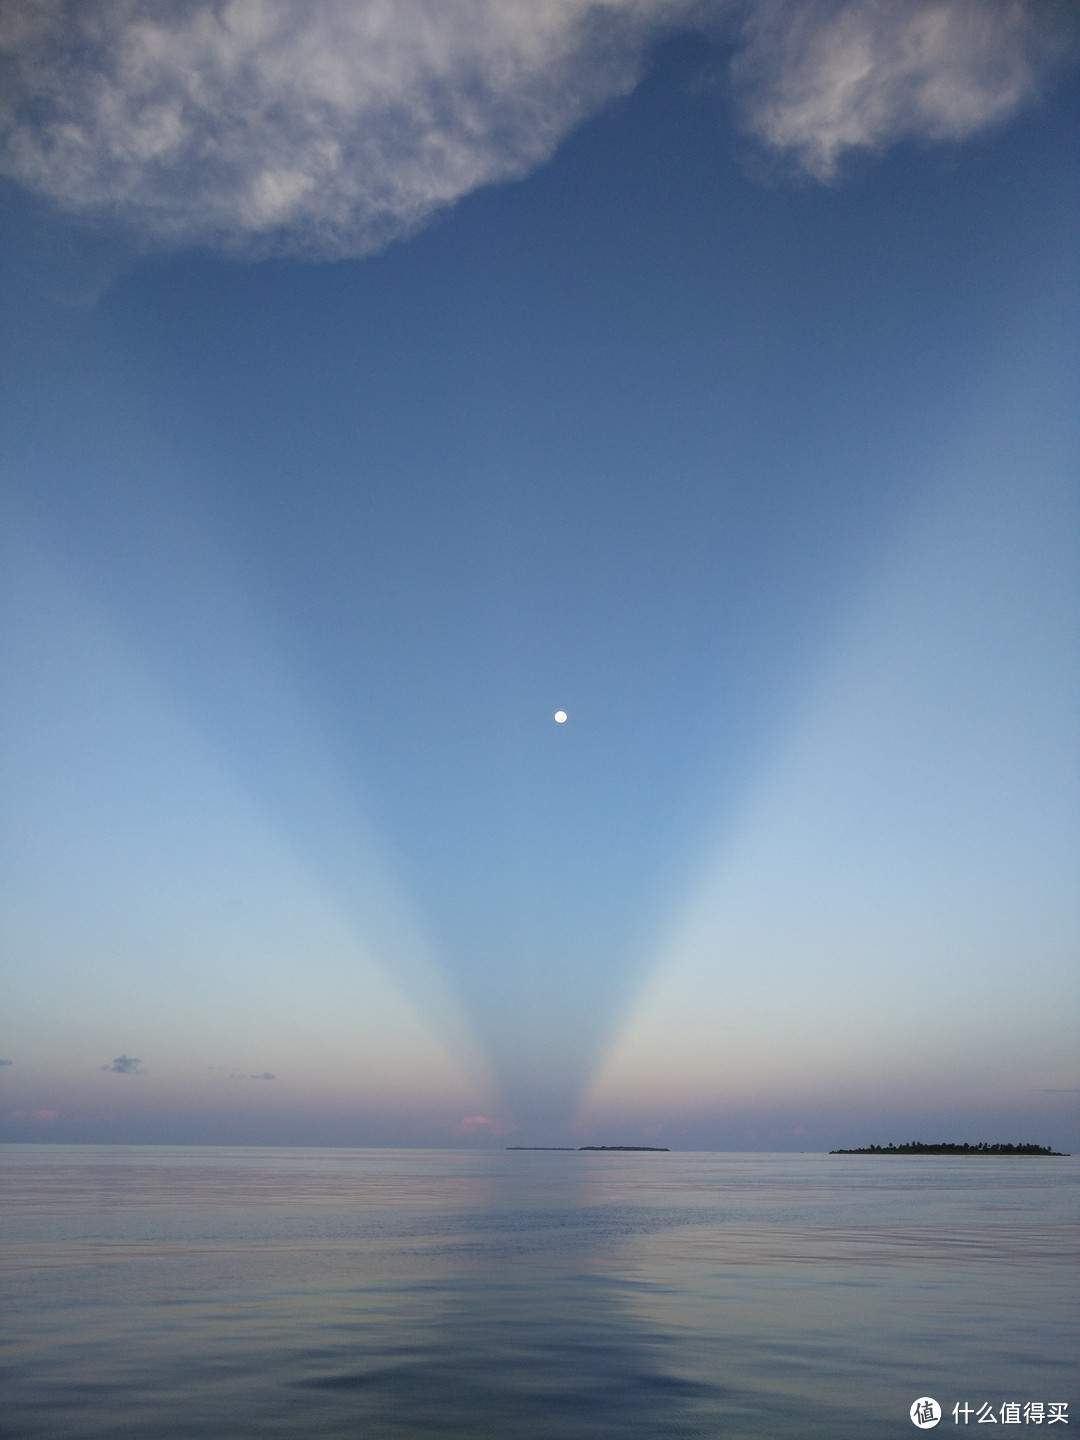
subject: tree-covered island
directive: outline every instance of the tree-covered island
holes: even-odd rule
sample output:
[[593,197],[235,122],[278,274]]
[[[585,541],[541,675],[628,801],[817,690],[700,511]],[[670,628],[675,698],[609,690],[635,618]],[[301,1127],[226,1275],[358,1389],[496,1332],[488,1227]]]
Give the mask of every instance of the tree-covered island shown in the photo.
[[628,1145],[588,1145],[576,1147],[550,1146],[519,1146],[506,1146],[507,1151],[564,1151],[627,1152],[670,1153],[669,1147],[636,1146]]
[[828,1152],[837,1155],[967,1155],[1000,1156],[1064,1156],[1067,1152],[1057,1152],[1047,1147],[1031,1144],[980,1143],[975,1145],[942,1143],[932,1144],[912,1141],[901,1145],[890,1144],[886,1146],[874,1145],[856,1149],[840,1149]]

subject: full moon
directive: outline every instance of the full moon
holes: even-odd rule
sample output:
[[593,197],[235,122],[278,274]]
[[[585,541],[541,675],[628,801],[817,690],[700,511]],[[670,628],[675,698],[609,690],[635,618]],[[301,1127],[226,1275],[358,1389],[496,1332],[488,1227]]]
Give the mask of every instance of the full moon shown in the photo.
[[557,710],[554,715],[554,720],[560,724],[565,723],[568,717],[566,712],[562,710]]

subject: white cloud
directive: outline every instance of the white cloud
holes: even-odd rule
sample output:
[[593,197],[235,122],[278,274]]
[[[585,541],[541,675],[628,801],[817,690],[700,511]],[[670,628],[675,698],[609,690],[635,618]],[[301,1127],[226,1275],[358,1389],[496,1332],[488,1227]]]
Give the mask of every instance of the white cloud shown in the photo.
[[788,153],[815,178],[830,179],[844,155],[854,149],[879,150],[907,135],[937,141],[963,139],[1002,120],[1037,98],[1048,74],[1069,54],[1076,31],[1064,7],[1016,0],[756,0],[744,23],[741,47],[733,63],[733,79],[742,98],[746,128],[771,149]]
[[363,254],[414,228],[433,212],[484,184],[522,175],[548,157],[567,130],[604,101],[634,87],[642,60],[641,27],[671,5],[658,0],[233,0],[179,6],[162,0],[24,0],[0,19],[0,51],[6,59],[8,104],[0,169],[72,210],[114,213],[152,240],[328,255]]
[[1007,0],[188,0],[0,0],[0,172],[73,212],[117,219],[149,245],[207,244],[248,254],[362,255],[414,230],[433,213],[483,185],[524,175],[547,158],[575,124],[636,84],[651,40],[667,28],[713,28],[742,17],[734,74],[746,127],[769,147],[791,153],[811,174],[828,178],[846,149],[883,146],[902,134],[958,139],[1007,115],[1034,96],[1066,22],[1053,4]]

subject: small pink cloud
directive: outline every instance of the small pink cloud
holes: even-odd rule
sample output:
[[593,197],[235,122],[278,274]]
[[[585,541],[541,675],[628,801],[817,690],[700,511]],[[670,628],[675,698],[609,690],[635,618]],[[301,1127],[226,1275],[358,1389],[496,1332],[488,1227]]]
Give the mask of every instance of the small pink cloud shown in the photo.
[[490,1134],[496,1136],[509,1134],[517,1128],[514,1122],[478,1115],[463,1117],[454,1128],[454,1134],[458,1136],[465,1136],[475,1134]]
[[21,1110],[9,1112],[8,1119],[12,1122],[18,1124],[40,1125],[53,1124],[60,1118],[60,1112],[53,1110],[39,1110],[29,1111]]
[[797,1125],[791,1132],[794,1138],[804,1138],[807,1132],[805,1126],[801,1125]]

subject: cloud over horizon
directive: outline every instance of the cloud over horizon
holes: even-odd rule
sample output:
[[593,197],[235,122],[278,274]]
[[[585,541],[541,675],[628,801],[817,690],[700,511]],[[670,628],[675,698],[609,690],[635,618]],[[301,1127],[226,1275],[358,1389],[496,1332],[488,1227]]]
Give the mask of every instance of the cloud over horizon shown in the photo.
[[829,179],[851,149],[879,150],[906,136],[956,141],[1002,120],[1033,100],[1069,49],[1077,27],[1052,0],[1008,0],[991,8],[977,0],[914,0],[900,8],[873,0],[486,0],[307,0],[208,0],[181,7],[159,0],[29,0],[0,8],[0,173],[73,213],[118,223],[151,248],[205,245],[236,254],[341,258],[372,253],[481,186],[522,177],[545,161],[575,125],[636,86],[656,38],[681,29],[735,37],[732,78],[744,130],[818,179]]
[[140,1058],[122,1055],[101,1067],[102,1072],[126,1075],[143,1073],[143,1067]]

